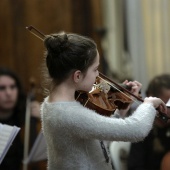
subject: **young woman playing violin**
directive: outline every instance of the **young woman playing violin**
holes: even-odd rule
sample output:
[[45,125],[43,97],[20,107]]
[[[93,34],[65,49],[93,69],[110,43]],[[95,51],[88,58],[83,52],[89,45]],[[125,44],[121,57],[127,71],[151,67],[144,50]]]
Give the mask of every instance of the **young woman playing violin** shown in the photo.
[[[48,73],[52,81],[51,82],[48,97],[45,98],[41,108],[42,124],[43,132],[47,143],[48,165],[49,170],[99,170],[111,170],[112,168],[111,163],[104,145],[101,141],[130,141],[135,142],[143,140],[147,135],[151,129],[156,115],[156,108],[160,106],[166,113],[166,107],[164,103],[161,99],[153,97],[145,98],[143,102],[132,115],[126,118],[121,118],[121,114],[118,110],[114,112],[115,117],[108,117],[100,115],[95,111],[87,108],[75,100],[75,91],[84,91],[88,93],[91,90],[96,79],[99,74],[98,69],[100,62],[100,57],[95,42],[89,38],[75,34],[67,34],[63,32],[57,34],[47,35],[44,40],[46,51],[45,57]],[[132,93],[137,95],[141,87],[140,83],[136,81],[132,82],[125,81],[125,84],[132,87],[131,89]],[[117,118],[118,114],[120,118]]]

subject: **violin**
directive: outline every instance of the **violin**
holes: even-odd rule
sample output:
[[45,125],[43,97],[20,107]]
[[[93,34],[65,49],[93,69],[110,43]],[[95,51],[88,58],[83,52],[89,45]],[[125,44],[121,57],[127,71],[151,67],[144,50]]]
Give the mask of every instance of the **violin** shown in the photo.
[[[98,76],[94,85],[93,86],[91,91],[89,92],[76,91],[75,98],[78,101],[84,106],[90,109],[94,110],[98,113],[105,116],[111,116],[117,108],[118,109],[125,109],[132,103],[132,99],[126,96],[127,95],[122,95],[117,89],[113,88],[114,87],[110,85],[100,76]],[[119,86],[123,86],[123,83],[122,85]],[[127,86],[126,88],[128,88]]]
[[[96,111],[100,114],[106,116],[111,116],[117,108],[118,109],[125,109],[133,102],[134,102],[138,103],[129,96],[130,95],[134,97],[136,99],[141,102],[145,102],[144,101],[141,97],[135,95],[129,91],[130,89],[130,87],[123,85],[118,84],[107,77],[101,73],[99,73],[99,77],[97,79],[102,80],[107,84],[101,85],[100,83],[98,84],[94,84],[94,85],[92,89],[89,93],[81,92],[78,93],[76,100],[80,101],[80,103],[89,108]],[[167,122],[170,118],[164,113],[159,110],[159,108],[155,109],[157,110],[159,114],[156,115],[157,119],[164,123],[168,123]],[[107,91],[107,94],[103,92],[106,91]],[[99,82],[101,81],[96,81],[96,83]],[[106,89],[106,88],[110,90],[104,90]]]
[[[137,100],[141,102],[145,102],[144,101],[141,97],[137,96],[130,92],[130,91],[126,86],[126,88],[113,81],[101,73],[99,73],[99,75],[96,80],[95,84],[90,92],[85,92],[79,91],[75,93],[76,100],[80,101],[80,103],[84,105],[84,106],[96,111],[98,113],[102,115],[109,116],[113,114],[116,109],[126,109],[132,101],[138,102],[134,100],[133,100],[131,96],[132,96]],[[29,26],[25,28],[28,30],[34,35],[43,41],[45,37],[45,34],[44,34],[32,26]],[[170,118],[165,113],[161,112],[159,108],[155,109],[158,111],[157,118],[161,120],[163,123],[167,123]]]

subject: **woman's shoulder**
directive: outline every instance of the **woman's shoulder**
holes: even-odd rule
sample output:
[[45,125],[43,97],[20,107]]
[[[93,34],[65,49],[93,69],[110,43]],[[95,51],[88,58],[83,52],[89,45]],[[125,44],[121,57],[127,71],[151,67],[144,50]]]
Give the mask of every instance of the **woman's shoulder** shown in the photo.
[[84,107],[77,101],[63,101],[49,102],[48,97],[46,97],[42,103],[41,106],[41,111],[48,110],[48,111],[50,110],[54,110],[54,111],[58,110],[66,112],[69,111],[71,112],[72,111],[80,110],[86,108]]

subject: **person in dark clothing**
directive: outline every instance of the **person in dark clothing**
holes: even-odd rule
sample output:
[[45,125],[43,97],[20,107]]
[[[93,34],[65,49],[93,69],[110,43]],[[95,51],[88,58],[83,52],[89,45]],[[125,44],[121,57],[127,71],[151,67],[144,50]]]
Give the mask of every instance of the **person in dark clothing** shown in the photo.
[[16,74],[12,71],[6,68],[0,68],[0,123],[10,125],[14,125],[20,127],[21,129],[20,131],[14,140],[5,157],[0,165],[0,170],[19,170],[21,167],[21,165],[23,157],[23,141],[22,137],[24,122],[25,109],[26,97],[20,82]]
[[[146,137],[144,141],[137,143],[132,143],[131,146],[129,155],[128,160],[128,170],[160,170],[160,167],[161,161],[164,155],[169,151],[170,151],[170,125],[169,123],[165,124],[157,120],[152,130],[148,136]],[[166,104],[169,99],[170,99],[170,74],[164,74],[157,76],[152,79],[148,86],[146,93],[147,96],[152,96],[161,98]],[[170,110],[168,107],[168,112],[170,116]]]

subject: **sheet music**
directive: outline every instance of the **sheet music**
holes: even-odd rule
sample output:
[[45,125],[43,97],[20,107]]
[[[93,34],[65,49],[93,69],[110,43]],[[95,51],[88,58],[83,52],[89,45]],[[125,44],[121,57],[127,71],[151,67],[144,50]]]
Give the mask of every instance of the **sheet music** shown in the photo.
[[16,126],[12,126],[4,124],[1,124],[0,122],[0,165],[10,147],[11,146],[13,141],[18,133],[20,129],[20,128]]
[[167,107],[170,107],[170,98],[166,104]]
[[43,134],[41,130],[37,137],[32,148],[28,157],[28,158],[23,161],[24,164],[29,164],[30,162],[34,162],[44,160],[48,159],[47,158],[47,148],[45,139]]

